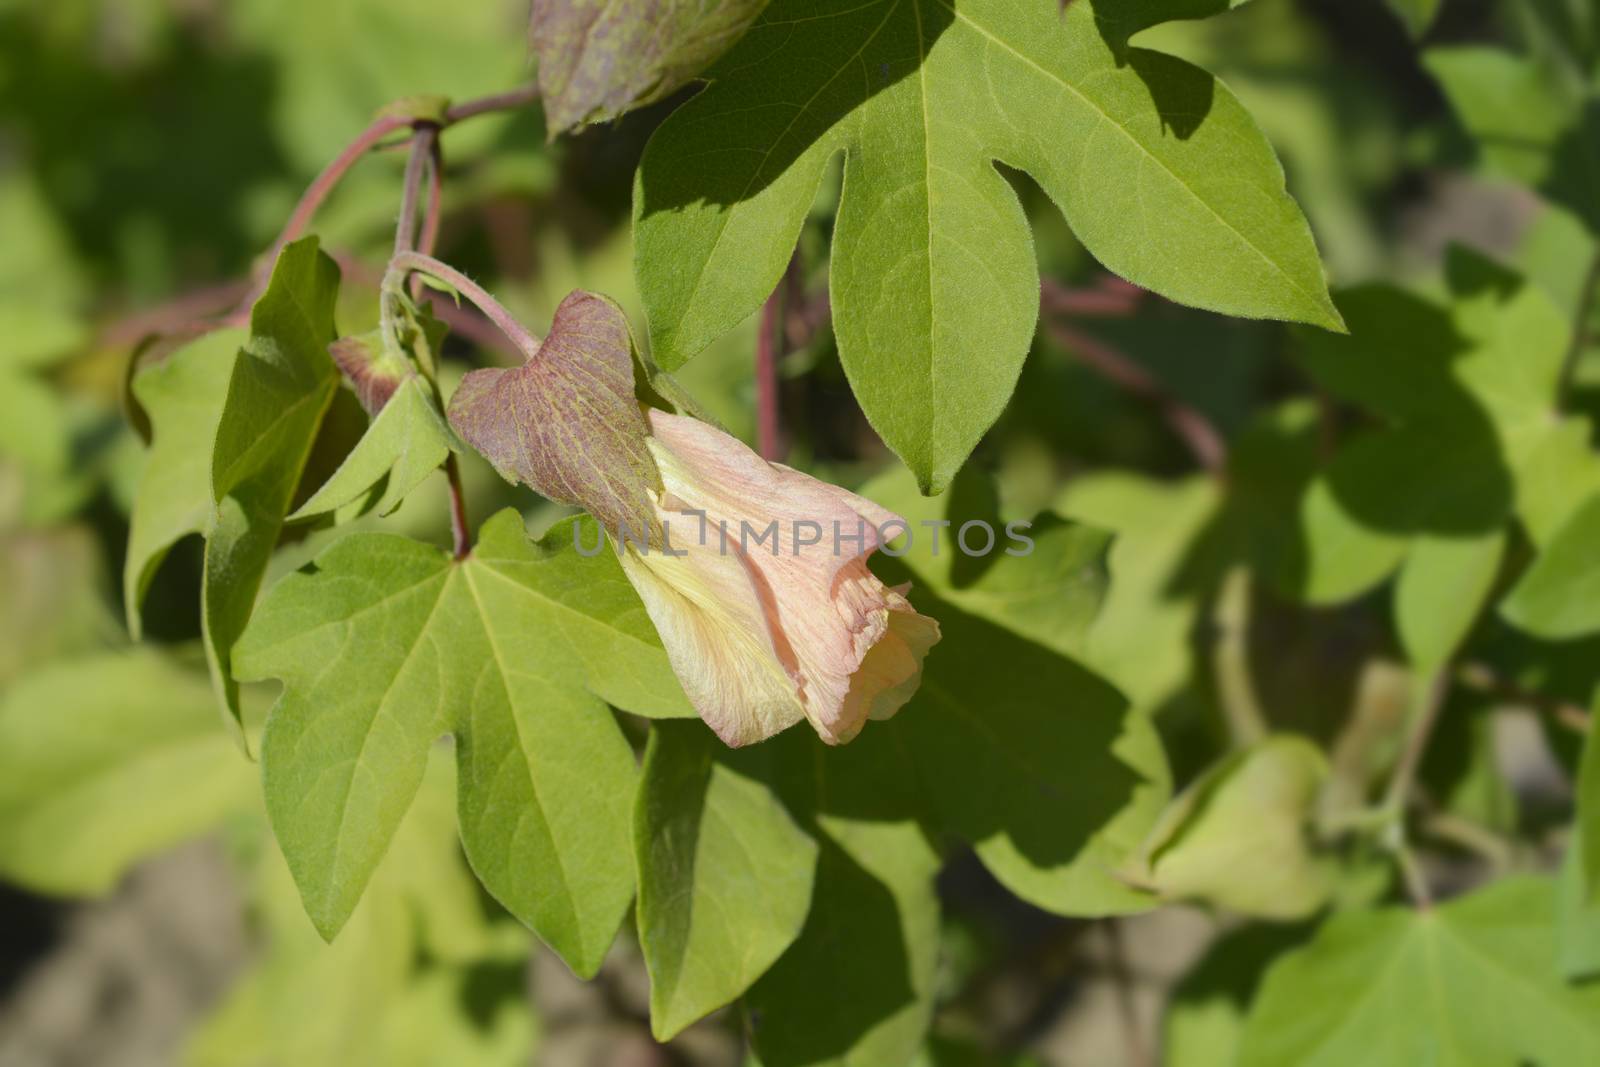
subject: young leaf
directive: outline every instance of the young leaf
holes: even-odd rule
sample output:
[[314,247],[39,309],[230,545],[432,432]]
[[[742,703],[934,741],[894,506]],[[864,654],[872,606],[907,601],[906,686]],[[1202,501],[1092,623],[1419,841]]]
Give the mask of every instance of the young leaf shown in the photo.
[[123,581],[128,628],[136,640],[140,637],[143,599],[168,549],[185,535],[207,533],[216,505],[211,493],[211,452],[238,351],[248,335],[242,330],[229,329],[205,335],[136,374],[130,388],[150,420],[152,437],[133,503]]
[[1128,871],[1130,878],[1168,899],[1198,898],[1248,916],[1289,921],[1309,916],[1327,900],[1331,886],[1327,868],[1309,851],[1308,826],[1317,795],[1328,774],[1327,760],[1315,744],[1297,736],[1271,737],[1225,760],[1186,789],[1166,811]]
[[638,922],[640,943],[651,982],[651,1029],[657,1040],[667,1041],[693,1022],[737,998],[781,955],[799,933],[811,904],[818,845],[797,826],[765,784],[742,771],[704,724],[683,722],[653,726],[634,816],[633,834],[639,874]]
[[238,729],[238,687],[232,667],[233,648],[248,623],[261,582],[324,415],[338,385],[338,372],[326,349],[336,336],[333,318],[340,271],[312,237],[290,244],[281,251],[267,288],[252,309],[250,337],[236,358],[211,456],[211,484],[216,508],[207,534],[202,600],[203,634],[214,683],[224,706],[225,718]]
[[380,516],[392,513],[419,484],[443,464],[453,448],[461,447],[437,406],[431,389],[421,377],[412,373],[397,386],[356,446],[332,477],[289,518],[293,520],[305,519],[339,509],[369,493],[382,480],[385,488],[374,509]]
[[1283,958],[1269,972],[1247,1022],[1238,1062],[1241,1067],[1279,1067],[1284,1064],[1361,1064],[1373,1067],[1538,1063],[1545,1067],[1580,1067],[1600,1061],[1600,987],[1567,985],[1556,970],[1555,887],[1547,878],[1520,877],[1503,880],[1425,913],[1396,908],[1348,912],[1334,916],[1307,947]]
[[17,683],[0,703],[0,875],[41,892],[85,895],[105,893],[137,861],[217,825],[232,813],[250,809],[255,780],[215,725],[214,699],[204,676],[149,650],[58,661]]
[[617,118],[628,111],[662,99],[690,81],[729,49],[767,4],[768,0],[715,0],[690,4],[663,0],[533,0],[530,36],[537,59],[541,96],[551,133]]
[[528,543],[519,515],[505,510],[485,524],[473,555],[460,563],[429,546],[391,535],[355,534],[333,543],[308,571],[290,575],[271,590],[237,651],[241,679],[282,678],[286,689],[268,720],[261,750],[269,816],[313,922],[330,939],[346,921],[416,791],[430,742],[446,731],[457,736],[461,831],[468,858],[491,893],[556,949],[580,975],[595,973],[632,896],[634,880],[628,835],[636,770],[627,744],[605,703],[660,717],[692,715],[637,599],[609,553],[582,558],[573,548],[575,522],[561,523],[538,546]]
[[1500,607],[1503,614],[1513,624],[1530,633],[1549,640],[1573,639],[1600,631],[1600,494],[1590,496],[1558,531]]
[[449,404],[449,424],[509,480],[523,482],[553,500],[588,508],[612,535],[625,528],[641,534],[654,526],[649,491],[660,489],[660,477],[646,443],[649,427],[635,397],[633,349],[628,323],[620,309],[603,297],[579,291],[570,294],[556,311],[549,336],[520,368],[475,370],[465,377]]
[[1027,219],[995,160],[1028,172],[1052,195],[1087,248],[1111,270],[1180,302],[1245,316],[1284,318],[1339,329],[1308,225],[1287,193],[1274,152],[1236,98],[1208,74],[1168,56],[1130,47],[1102,19],[1116,5],[1082,0],[1067,6],[1009,0],[778,0],[710,74],[713,85],[665,121],[646,150],[635,189],[636,268],[650,321],[652,351],[672,371],[760,307],[784,271],[829,159],[844,152],[844,180],[830,280],[834,321],[844,368],[871,423],[931,492],[942,491],[1012,393],[1038,317],[1038,276]]

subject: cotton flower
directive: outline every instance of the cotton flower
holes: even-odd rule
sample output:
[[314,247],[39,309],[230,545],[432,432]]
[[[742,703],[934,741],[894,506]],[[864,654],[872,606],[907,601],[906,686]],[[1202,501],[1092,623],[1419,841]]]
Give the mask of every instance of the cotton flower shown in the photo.
[[661,636],[673,667],[695,709],[725,743],[736,747],[764,740],[805,718],[828,744],[848,743],[869,719],[887,719],[910,699],[920,682],[923,659],[940,637],[937,622],[914,611],[903,588],[889,588],[869,571],[866,558],[882,544],[880,530],[900,519],[870,501],[786,467],[768,463],[741,443],[700,420],[650,410],[648,445],[660,472],[663,490],[652,499],[663,537],[644,545],[623,531],[617,542],[623,566]]

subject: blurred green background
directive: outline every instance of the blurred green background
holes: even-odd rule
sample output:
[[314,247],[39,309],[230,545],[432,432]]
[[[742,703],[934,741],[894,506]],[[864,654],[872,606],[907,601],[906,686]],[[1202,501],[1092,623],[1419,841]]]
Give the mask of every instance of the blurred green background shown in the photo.
[[[261,816],[257,773],[221,732],[198,652],[198,542],[181,545],[162,568],[146,608],[148,643],[130,646],[117,580],[144,443],[123,410],[129,362],[151,334],[229,309],[309,180],[389,100],[426,92],[466,99],[530,80],[521,0],[0,0],[0,880],[0,1064],[168,1064],[739,1064],[736,1028],[713,1019],[662,1050],[650,1043],[639,954],[624,942],[596,984],[582,986],[480,893],[455,846],[448,759],[435,759],[427,789],[352,925],[330,949],[310,930]],[[1223,18],[1164,27],[1140,42],[1185,56],[1223,75],[1276,144],[1337,284],[1392,278],[1431,284],[1452,241],[1518,264],[1568,309],[1590,247],[1582,228],[1523,189],[1483,177],[1398,15],[1379,0],[1260,0]],[[1050,917],[1010,898],[974,863],[956,860],[941,882],[947,911],[936,1063],[1152,1063],[1166,1006],[1224,924],[1194,909],[1172,908],[1111,927]],[[643,337],[627,224],[633,166],[668,104],[548,145],[538,110],[481,118],[449,131],[441,256],[481,280],[538,333],[568,290],[582,286],[618,299]],[[1180,506],[1194,460],[1147,400],[1114,386],[1044,328],[1010,409],[978,452],[1010,517],[1067,505],[1089,513],[1111,470],[1136,475],[1171,521],[1138,557],[1151,569],[1204,549]],[[1149,302],[1135,316],[1075,322],[1077,336],[1115,346],[1236,442],[1270,437],[1282,401],[1315,396],[1291,358],[1292,331]],[[781,394],[791,463],[849,485],[892,463],[854,406],[826,329],[826,253],[834,193],[826,186],[801,244],[803,269]],[[1290,726],[1330,740],[1372,678],[1378,611],[1361,604],[1284,624],[1259,685]],[[315,228],[346,272],[340,329],[353,334],[376,320],[376,285],[392,236],[404,153],[365,159],[322,212]],[[1143,641],[1139,663],[1182,777],[1215,754],[1212,667],[1188,654],[1183,607],[1177,619],[1142,621],[1139,639],[1176,624],[1179,639]],[[683,380],[733,433],[752,439],[754,322],[687,367]],[[1076,293],[1104,280],[1048,201],[1021,175],[1014,179],[1034,221],[1045,276]],[[1482,0],[1448,0],[1429,41],[1514,41],[1516,13]],[[475,516],[512,502],[537,526],[555,515],[475,461],[466,470]],[[444,544],[448,536],[442,481],[412,498],[397,520],[409,533]],[[470,319],[451,339],[452,374],[510,357]],[[279,554],[274,576],[301,564],[327,535],[313,532]],[[257,718],[271,694],[249,694]]]

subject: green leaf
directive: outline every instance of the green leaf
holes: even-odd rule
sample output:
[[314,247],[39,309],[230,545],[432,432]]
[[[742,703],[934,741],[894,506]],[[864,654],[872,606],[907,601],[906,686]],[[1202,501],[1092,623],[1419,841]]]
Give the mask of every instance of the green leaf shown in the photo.
[[454,813],[455,789],[448,746],[434,746],[420,790],[368,892],[336,944],[326,945],[305,917],[289,871],[269,840],[261,842],[255,872],[252,917],[263,935],[256,961],[190,1041],[184,1061],[192,1067],[237,1067],[244,1049],[251,1064],[333,1064],[374,1067],[527,1063],[531,1038],[524,982],[525,936],[503,917],[491,919],[457,845]]
[[1098,4],[1079,0],[1062,15],[1052,3],[1006,0],[778,0],[710,74],[713,85],[665,121],[646,150],[635,191],[636,265],[657,361],[672,371],[760,307],[783,273],[830,158],[846,154],[830,286],[843,367],[870,421],[930,493],[942,491],[1010,397],[1031,341],[1038,310],[1038,276],[1027,219],[995,160],[1028,172],[1053,197],[1084,244],[1109,269],[1178,301],[1236,315],[1285,318],[1339,329],[1307,223],[1287,193],[1273,152],[1237,99],[1208,74],[1171,57],[1124,46],[1099,19]]
[[325,413],[338,385],[338,372],[326,349],[336,336],[333,319],[339,279],[338,268],[311,237],[286,246],[280,254],[268,286],[251,311],[250,339],[236,357],[211,456],[211,486],[216,509],[207,533],[203,587],[203,632],[214,683],[224,706],[225,719],[238,731],[238,687],[232,667],[233,648],[248,623],[263,577]]
[[1414,40],[1426,34],[1433,24],[1442,5],[1443,0],[1387,0],[1389,6],[1400,19]]
[[1600,493],[1590,496],[1558,531],[1500,607],[1503,615],[1516,626],[1544,639],[1561,640],[1576,638],[1600,631]]
[[916,572],[919,582],[950,603],[1065,655],[1083,654],[1088,634],[1107,590],[1106,557],[1109,538],[1104,531],[1065,520],[1047,511],[1026,522],[1008,522],[1001,516],[994,482],[972,465],[957,474],[950,492],[940,499],[922,496],[909,472],[895,467],[861,488],[861,494],[900,515],[908,526],[897,542],[882,550]]
[[811,904],[817,847],[762,781],[747,774],[701,722],[683,722],[653,726],[634,816],[633,835],[639,875],[638,925],[640,942],[651,981],[651,1029],[657,1040],[669,1040],[690,1024],[741,995],[798,936]]
[[530,36],[538,62],[541,97],[552,132],[617,118],[628,111],[665,98],[697,76],[736,42],[769,0],[725,0],[689,5],[663,0],[534,0]]
[[1570,842],[1558,876],[1558,929],[1561,973],[1572,981],[1591,980],[1600,975],[1600,897],[1591,889],[1592,884],[1586,873],[1586,847],[1581,835],[1575,834]]
[[468,374],[449,401],[449,421],[462,438],[484,455],[508,480],[525,483],[552,500],[585,508],[615,537],[625,529],[641,534],[656,527],[649,491],[661,489],[661,477],[647,445],[649,426],[636,399],[632,340],[626,316],[608,299],[578,290],[567,297],[556,312],[549,335],[521,367],[481,369]]
[[1199,961],[1176,985],[1162,1022],[1163,1067],[1232,1067],[1236,1062],[1246,1014],[1264,972],[1274,959],[1304,939],[1303,927],[1249,924],[1218,938]]
[[628,834],[636,772],[631,752],[605,702],[644,714],[687,717],[691,713],[637,598],[609,552],[584,559],[573,548],[576,522],[559,523],[540,545],[529,544],[517,513],[505,510],[484,525],[474,554],[460,562],[429,546],[387,534],[355,534],[333,543],[309,570],[289,576],[271,590],[236,654],[241,679],[282,678],[286,689],[267,722],[262,757],[269,815],[314,924],[330,939],[348,918],[417,788],[430,742],[447,731],[458,739],[461,834],[470,860],[489,891],[585,976],[596,971],[632,896],[634,880]]
[[141,633],[141,608],[146,592],[168,550],[185,535],[207,533],[216,507],[211,490],[211,450],[227,396],[237,354],[247,335],[243,330],[222,330],[202,337],[135,374],[131,391],[148,415],[153,436],[142,470],[132,511],[123,581],[128,627],[136,640]]
[[215,726],[214,700],[203,673],[185,669],[153,651],[136,651],[57,661],[18,682],[0,703],[0,874],[39,892],[86,895],[108,892],[132,865],[157,852],[213,827],[235,812],[248,809],[255,790],[254,776]]
[[1343,292],[1338,300],[1352,331],[1347,338],[1306,331],[1300,353],[1309,371],[1330,392],[1377,415],[1386,425],[1357,435],[1344,445],[1304,497],[1300,516],[1306,551],[1301,596],[1315,605],[1355,598],[1390,575],[1421,538],[1488,543],[1522,507],[1521,471],[1537,463],[1553,439],[1572,431],[1555,413],[1555,395],[1569,335],[1569,324],[1544,291],[1479,255],[1457,247],[1447,259],[1448,302],[1439,302],[1379,284]]
[[1571,979],[1588,979],[1600,974],[1600,732],[1591,728],[1584,742],[1576,784],[1576,822],[1559,879],[1559,912],[1562,970]]
[[121,633],[105,601],[104,544],[87,526],[69,525],[43,529],[0,530],[0,690],[52,659],[99,650],[113,643],[121,643]]
[[1592,87],[1580,93],[1560,77],[1555,65],[1483,45],[1429,49],[1423,63],[1439,82],[1464,127],[1474,139],[1489,170],[1534,187],[1551,200],[1574,211],[1593,232],[1600,233],[1600,94]]
[[924,589],[917,607],[939,620],[944,637],[937,655],[928,658],[920,691],[892,722],[877,725],[909,750],[922,790],[922,811],[929,823],[971,843],[986,867],[1015,894],[1040,907],[1067,915],[1103,915],[1148,909],[1151,898],[1121,881],[1112,873],[1142,841],[1169,795],[1170,781],[1162,748],[1151,722],[1103,680],[1070,659],[933,598]]
[[1442,668],[1454,655],[1471,630],[1493,588],[1505,552],[1506,534],[1499,529],[1479,536],[1453,539],[1423,537],[1416,540],[1399,572],[1395,609],[1399,635],[1412,665],[1425,672]]
[[1283,735],[1268,738],[1225,759],[1192,784],[1168,808],[1128,870],[1130,878],[1170,900],[1199,899],[1249,916],[1277,920],[1301,919],[1322,907],[1332,889],[1327,866],[1312,853],[1308,830],[1317,796],[1328,775],[1328,762],[1317,745],[1300,737]]
[[1192,635],[1200,611],[1199,593],[1182,587],[1193,545],[1217,514],[1222,501],[1214,481],[1200,477],[1169,485],[1126,473],[1107,472],[1074,479],[1056,506],[1062,514],[1116,534],[1110,553],[1110,581],[1106,601],[1090,627],[1085,662],[1119,687],[1139,709],[1151,712],[1189,680],[1194,658]]
[[334,474],[290,519],[299,520],[335,511],[365,496],[383,482],[383,491],[374,508],[379,515],[390,515],[421,482],[441,467],[453,448],[461,447],[437,406],[431,389],[420,376],[412,374],[403,381],[370,424],[368,430]]
[[941,860],[920,827],[917,779],[908,754],[895,738],[871,729],[847,747],[829,748],[805,732],[790,732],[772,742],[784,799],[818,838],[821,848],[811,909],[798,939],[745,997],[745,1013],[751,1040],[765,1067],[875,1067],[908,1062],[926,1037],[933,1014],[940,955],[940,908],[934,882]]
[[1567,986],[1556,969],[1555,888],[1549,879],[1516,876],[1426,912],[1394,908],[1343,913],[1332,917],[1309,946],[1283,958],[1268,974],[1247,1023],[1239,1060],[1240,1067],[1358,1063],[1372,1067],[1412,1067],[1424,1063],[1447,1067],[1534,1063],[1547,1067],[1580,1067],[1600,1061],[1600,986]]

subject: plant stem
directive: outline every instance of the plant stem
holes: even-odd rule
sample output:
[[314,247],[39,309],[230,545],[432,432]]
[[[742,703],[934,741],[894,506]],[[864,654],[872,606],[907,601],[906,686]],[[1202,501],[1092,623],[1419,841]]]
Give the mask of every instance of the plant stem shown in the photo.
[[[522,107],[538,99],[538,87],[530,85],[519,89],[471,100],[446,108],[442,123],[399,115],[384,115],[375,120],[352,141],[317,177],[306,190],[272,247],[268,262],[274,261],[283,247],[303,234],[317,211],[357,161],[392,134],[408,128],[432,127],[435,132],[479,115]],[[246,304],[252,303],[265,283],[263,279],[249,294]]]
[[1457,670],[1457,681],[1482,693],[1500,697],[1517,704],[1522,704],[1551,715],[1562,726],[1580,735],[1587,734],[1592,727],[1592,716],[1581,707],[1528,689],[1499,675],[1489,666],[1479,663],[1466,663]]
[[449,107],[445,113],[446,126],[483,114],[498,111],[513,110],[528,105],[539,99],[538,86],[531,84],[520,88],[471,100]]
[[452,452],[446,457],[445,468],[449,491],[454,558],[458,561],[465,559],[471,552],[471,532],[467,514],[464,489],[456,454]]
[[1057,344],[1067,349],[1082,362],[1113,383],[1155,407],[1171,429],[1186,445],[1202,469],[1220,475],[1226,463],[1226,445],[1219,431],[1202,412],[1170,393],[1155,376],[1112,346],[1059,321],[1047,320],[1047,327]]
[[762,458],[770,462],[782,459],[779,393],[778,351],[780,323],[782,312],[784,284],[781,280],[764,304],[759,325],[755,370],[757,397],[757,435],[758,451]]
[[1597,292],[1600,288],[1600,251],[1597,251],[1585,275],[1579,295],[1573,326],[1572,338],[1563,363],[1559,380],[1558,405],[1565,407],[1577,369],[1589,337],[1589,324],[1593,314]]
[[303,234],[317,211],[342,179],[360,158],[387,137],[409,125],[409,120],[398,116],[384,116],[376,120],[365,129],[332,161],[323,170],[304,192],[272,248],[271,259],[275,259],[282,248]]
[[533,358],[542,342],[521,325],[510,312],[485,290],[460,271],[430,256],[413,251],[403,251],[394,256],[383,284],[383,288],[398,291],[406,276],[414,271],[431,276],[452,286],[482,311],[516,347],[525,358]]
[[[439,127],[431,123],[417,123],[406,169],[394,244],[395,259],[407,254],[428,255],[437,237],[441,184],[441,153],[439,145]],[[455,453],[449,453],[444,464],[449,488],[450,512],[454,558],[465,559],[471,550],[471,535],[459,465]],[[386,336],[392,337],[400,295],[399,287],[383,284],[380,298]],[[426,252],[414,252],[418,238],[418,209],[425,172],[429,175],[428,203],[421,229],[421,240]],[[424,371],[442,405],[433,367],[423,367]]]
[[1408,891],[1417,907],[1424,909],[1431,907],[1432,900],[1424,874],[1406,840],[1405,817],[1411,793],[1423,756],[1432,737],[1450,689],[1452,673],[1445,667],[1428,684],[1422,706],[1414,717],[1385,794],[1383,806],[1394,819],[1390,847],[1401,869]]

